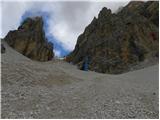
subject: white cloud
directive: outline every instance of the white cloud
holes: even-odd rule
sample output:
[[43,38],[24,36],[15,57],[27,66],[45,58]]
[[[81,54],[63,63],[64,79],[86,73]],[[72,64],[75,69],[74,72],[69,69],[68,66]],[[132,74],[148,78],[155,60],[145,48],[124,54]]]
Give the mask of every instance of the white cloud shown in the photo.
[[[90,23],[94,16],[98,16],[99,11],[104,7],[110,8],[114,13],[120,6],[125,6],[128,2],[129,1],[117,2],[85,2],[81,1],[77,2],[70,1],[66,2],[67,1],[59,2],[52,2],[54,1],[47,2],[41,1],[43,2],[35,2],[37,1],[32,2],[32,1],[28,2],[22,1],[24,2],[21,1],[17,2],[1,2],[2,14],[2,18],[0,22],[2,22],[2,33],[0,37],[3,37],[7,34],[9,30],[12,30],[17,29],[20,23],[21,17],[25,12],[26,11],[32,11],[33,13],[36,11],[45,11],[49,13],[50,15],[50,20],[48,21],[49,25],[48,32],[54,36],[62,45],[65,49],[70,51],[74,49],[78,36],[83,32],[86,26]],[[56,50],[55,53],[57,56],[60,55],[60,52]]]
[[61,56],[61,52],[58,50],[54,50],[54,53],[56,57],[60,57]]
[[78,36],[83,32],[85,28],[92,20],[95,15],[97,17],[99,12],[103,7],[107,7],[109,8],[114,12],[121,6],[123,6],[127,4],[129,2],[125,1],[127,2],[58,2],[52,6],[53,17],[53,21],[50,21],[50,31],[62,44],[67,50],[71,50],[70,51],[74,49]]
[[21,17],[25,11],[29,9],[31,4],[26,4],[23,2],[1,2],[1,15],[2,13],[1,24],[2,24],[1,27],[1,33],[2,33],[0,37],[4,37],[8,32],[10,30],[18,29],[16,28],[18,27],[20,23]]
[[55,37],[55,39],[56,37],[58,41],[59,40],[63,47],[68,50],[73,50],[74,49],[75,41],[74,43],[75,36],[73,32],[70,32],[70,30],[68,26],[64,23],[62,22],[63,23],[59,23],[53,26],[55,27],[52,29],[51,28],[51,32]]

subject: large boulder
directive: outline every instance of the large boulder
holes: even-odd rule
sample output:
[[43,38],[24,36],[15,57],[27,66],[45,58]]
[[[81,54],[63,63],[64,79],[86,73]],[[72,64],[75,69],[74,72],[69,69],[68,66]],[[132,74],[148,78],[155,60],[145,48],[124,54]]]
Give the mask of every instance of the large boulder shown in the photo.
[[[86,28],[83,34],[78,37],[77,43],[73,52],[67,56],[67,60],[82,67],[83,60],[84,62],[85,57],[89,57],[89,69],[97,72],[106,73],[116,74],[126,72],[130,70],[131,66],[137,65],[138,63],[146,60],[152,58],[157,57],[159,50],[159,41],[158,37],[159,29],[157,25],[157,18],[153,18],[159,15],[156,12],[154,16],[148,12],[152,12],[152,8],[158,9],[157,7],[158,2],[135,2],[130,3],[119,12],[116,14],[112,14],[110,9],[104,8],[99,12],[98,18],[94,18],[90,24]],[[138,5],[142,6],[146,5],[144,10],[139,9]],[[147,12],[149,15],[146,16],[142,13]]]
[[42,17],[34,17],[32,18],[28,18],[24,20],[24,21],[18,29],[19,30],[10,31],[4,39],[10,46],[19,52],[31,59],[39,61],[46,61],[50,60],[54,57],[53,48],[53,44],[48,42],[46,38],[45,39],[45,34],[43,28],[43,21]]

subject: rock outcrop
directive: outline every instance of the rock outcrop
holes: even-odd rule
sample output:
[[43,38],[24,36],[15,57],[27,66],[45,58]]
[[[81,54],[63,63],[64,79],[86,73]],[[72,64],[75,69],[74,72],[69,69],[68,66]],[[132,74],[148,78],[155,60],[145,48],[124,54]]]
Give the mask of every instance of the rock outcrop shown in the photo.
[[104,7],[99,13],[98,18],[94,18],[90,24],[86,28],[83,34],[78,37],[77,43],[73,52],[67,56],[67,61],[68,61],[81,67],[84,59],[87,57],[89,58],[89,69],[93,71],[104,73],[116,74],[126,72],[130,70],[133,66],[143,61],[158,57],[159,51],[159,41],[158,37],[159,33],[158,22],[158,10],[159,5],[158,1],[150,2],[138,2],[134,1],[129,3],[129,4],[116,14],[111,12],[111,10]]
[[39,61],[47,61],[52,59],[54,55],[53,50],[53,44],[48,42],[46,38],[45,39],[45,34],[43,28],[43,21],[42,17],[35,17],[33,18],[29,18],[25,19],[21,26],[17,29],[19,30],[10,31],[4,39],[10,46],[22,54],[26,56],[31,59]]
[[2,43],[1,45],[1,52],[2,54],[6,52],[6,49]]

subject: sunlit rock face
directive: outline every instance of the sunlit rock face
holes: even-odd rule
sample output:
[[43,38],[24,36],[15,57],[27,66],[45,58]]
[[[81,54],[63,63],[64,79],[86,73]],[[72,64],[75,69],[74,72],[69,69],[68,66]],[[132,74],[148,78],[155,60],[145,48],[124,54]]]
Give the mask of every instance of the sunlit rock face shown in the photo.
[[43,28],[43,21],[42,17],[32,17],[34,18],[29,18],[25,19],[23,23],[19,26],[18,30],[10,31],[6,36],[4,39],[10,46],[22,54],[26,56],[31,59],[39,61],[46,61],[50,60],[54,57],[53,48],[53,44],[48,42],[46,38],[45,39],[45,34]]
[[158,1],[150,2],[140,2],[134,1],[129,3],[126,7],[122,8],[122,10],[115,14],[111,12],[111,10],[104,7],[100,12],[98,18],[94,18],[91,23],[87,26],[82,34],[78,38],[77,43],[73,52],[67,57],[67,61],[71,62],[79,65],[77,66],[82,67],[83,62],[85,59],[85,57],[88,57],[89,69],[97,72],[114,74],[123,73],[129,71],[134,66],[141,62],[152,59],[158,59],[159,49],[159,41],[158,37],[159,29],[158,27],[159,15],[158,16],[159,5]]

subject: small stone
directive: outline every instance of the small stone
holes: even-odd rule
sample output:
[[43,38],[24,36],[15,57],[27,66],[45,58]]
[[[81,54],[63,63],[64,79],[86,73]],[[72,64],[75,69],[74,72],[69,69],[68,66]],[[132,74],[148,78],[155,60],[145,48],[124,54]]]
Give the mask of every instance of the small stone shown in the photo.
[[45,108],[48,110],[50,110],[50,108],[48,107]]
[[118,101],[115,101],[116,104],[120,104],[120,101],[116,100]]

